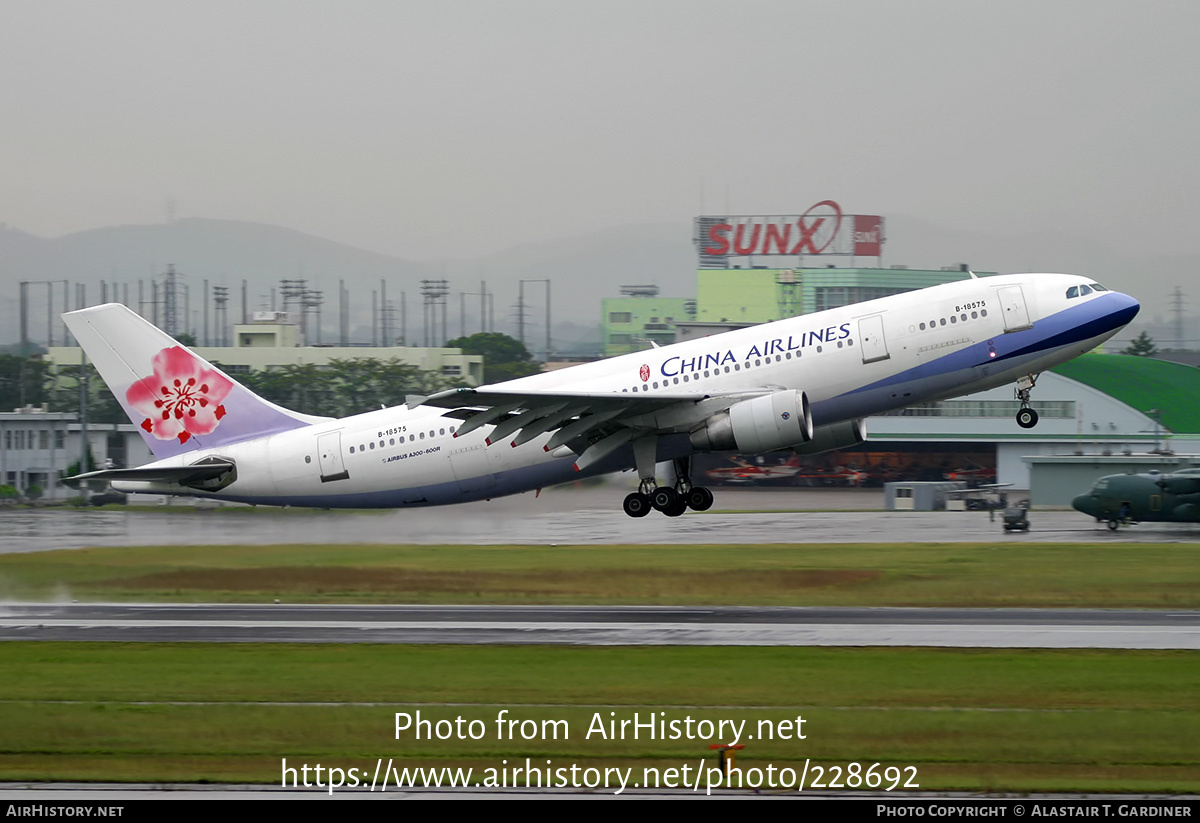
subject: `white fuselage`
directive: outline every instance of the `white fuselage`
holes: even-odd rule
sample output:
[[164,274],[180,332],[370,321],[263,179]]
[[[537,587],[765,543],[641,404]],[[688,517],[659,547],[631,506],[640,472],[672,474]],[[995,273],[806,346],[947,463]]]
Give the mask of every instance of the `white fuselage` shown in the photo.
[[[966,280],[779,321],[512,381],[492,387],[509,391],[579,392],[636,395],[750,391],[773,387],[805,391],[811,404],[814,424],[821,427],[925,401],[974,392],[1034,374],[1090,350],[1127,323],[1138,306],[1132,298],[1107,290],[1068,299],[1068,290],[1091,281],[1070,274],[1004,275]],[[508,440],[487,445],[490,424],[456,438],[451,431],[463,422],[437,407],[383,409],[162,461],[162,465],[190,464],[212,455],[237,463],[237,480],[211,497],[261,503],[336,507],[428,505],[497,497],[574,479],[575,455],[564,448],[546,452],[548,433],[513,448]],[[680,426],[661,428],[660,459],[692,453],[685,430],[695,423],[685,416]],[[585,473],[613,471],[633,467],[631,454],[623,453]],[[162,492],[159,484],[127,481],[113,483],[121,491]]]

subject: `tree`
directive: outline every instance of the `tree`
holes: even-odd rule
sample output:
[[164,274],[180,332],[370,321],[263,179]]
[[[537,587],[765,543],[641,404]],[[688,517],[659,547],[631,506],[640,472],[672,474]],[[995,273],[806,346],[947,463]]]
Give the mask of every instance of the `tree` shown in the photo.
[[23,405],[33,406],[42,404],[46,399],[46,381],[48,372],[47,363],[43,360],[11,355],[0,355],[0,410],[10,411]]
[[327,365],[297,364],[255,371],[238,377],[247,388],[264,398],[285,408],[307,414],[340,417],[403,404],[409,394],[426,395],[447,387],[440,375],[424,371],[393,358],[386,361],[364,357],[331,360]]
[[521,342],[505,334],[493,332],[485,332],[451,340],[446,343],[447,348],[460,348],[464,353],[484,356],[485,381],[490,382],[499,382],[533,374],[540,373],[542,364],[534,360],[529,352]]
[[307,414],[327,416],[339,416],[336,393],[326,376],[316,364],[290,364],[284,366],[253,371],[238,377],[249,389],[265,399],[291,410]]
[[[51,411],[79,414],[80,408],[80,397],[79,384],[80,366],[59,365],[53,372],[46,371],[44,399]],[[89,423],[123,423],[130,421],[116,399],[93,365],[89,362],[84,371],[88,387],[87,414]]]
[[1128,347],[1122,350],[1122,354],[1144,357],[1148,357],[1152,356],[1158,352],[1157,347],[1152,338],[1143,330],[1136,339],[1134,339]]

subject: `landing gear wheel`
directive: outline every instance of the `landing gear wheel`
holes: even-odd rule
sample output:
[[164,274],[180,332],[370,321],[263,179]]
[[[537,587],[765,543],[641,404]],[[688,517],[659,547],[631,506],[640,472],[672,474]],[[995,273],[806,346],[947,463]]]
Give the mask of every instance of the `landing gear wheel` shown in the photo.
[[706,511],[713,505],[714,497],[710,490],[705,487],[693,487],[687,493],[685,497],[687,506],[696,511]]
[[651,509],[651,502],[649,496],[638,492],[630,493],[624,500],[623,507],[626,514],[631,517],[642,517],[647,515]]
[[669,487],[659,487],[654,490],[650,497],[651,505],[657,510],[667,513],[681,500],[681,496],[673,489]]
[[1021,428],[1030,429],[1037,425],[1039,417],[1037,412],[1031,408],[1021,408],[1016,415],[1016,422]]
[[1107,523],[1109,530],[1116,531],[1119,527],[1119,521],[1115,519],[1110,519]]
[[685,513],[688,507],[687,501],[683,496],[679,496],[676,502],[671,506],[663,510],[664,514],[669,517],[678,517]]

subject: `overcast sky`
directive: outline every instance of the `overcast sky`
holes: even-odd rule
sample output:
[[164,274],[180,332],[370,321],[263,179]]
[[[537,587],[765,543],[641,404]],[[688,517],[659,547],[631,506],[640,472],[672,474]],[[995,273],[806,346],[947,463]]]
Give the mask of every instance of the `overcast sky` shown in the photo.
[[0,2],[0,222],[46,237],[115,224],[163,222],[172,199],[177,217],[213,217],[272,223],[406,258],[468,257],[527,242],[636,222],[688,222],[700,213],[798,213],[822,198],[837,199],[848,212],[902,215],[998,233],[1061,230],[1126,250],[1192,251],[1199,212],[1200,3],[1037,0],[840,2],[663,0],[360,2],[162,2]]

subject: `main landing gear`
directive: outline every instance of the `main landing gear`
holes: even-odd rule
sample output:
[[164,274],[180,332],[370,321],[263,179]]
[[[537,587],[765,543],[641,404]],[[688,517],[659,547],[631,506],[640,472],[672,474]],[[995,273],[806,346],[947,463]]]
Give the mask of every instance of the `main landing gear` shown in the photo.
[[[714,497],[710,490],[704,487],[692,485],[690,477],[691,458],[682,458],[674,460],[676,479],[674,486],[658,486],[653,474],[654,468],[652,455],[648,469],[643,464],[642,458],[638,460],[640,481],[638,491],[630,494],[624,500],[623,507],[626,514],[632,517],[644,517],[653,508],[670,517],[679,517],[689,508],[697,511],[705,511],[713,505]],[[635,456],[639,450],[635,443]],[[648,471],[649,475],[642,473]]]
[[1021,428],[1030,429],[1037,425],[1039,417],[1038,413],[1029,407],[1031,391],[1035,385],[1038,375],[1030,374],[1019,379],[1017,383],[1016,397],[1022,405],[1016,415],[1016,422]]

